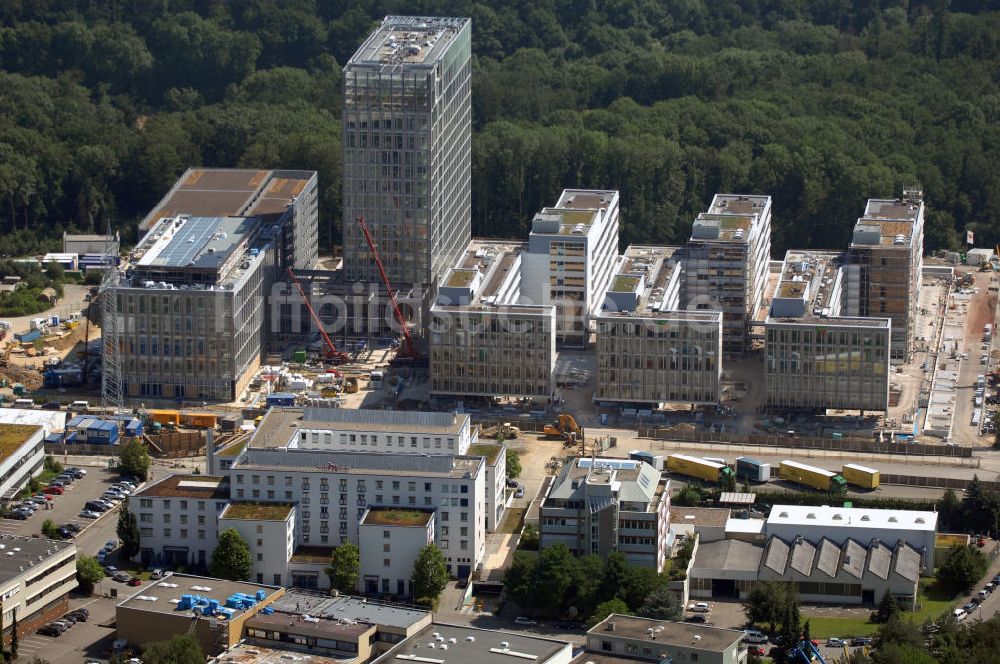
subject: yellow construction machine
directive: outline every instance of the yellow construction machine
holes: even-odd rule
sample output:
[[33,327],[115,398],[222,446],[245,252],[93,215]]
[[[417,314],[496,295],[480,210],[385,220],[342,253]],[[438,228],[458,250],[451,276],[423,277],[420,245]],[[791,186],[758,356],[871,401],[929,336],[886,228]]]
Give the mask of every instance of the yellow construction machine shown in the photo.
[[578,438],[582,436],[582,431],[572,416],[568,414],[560,414],[555,422],[551,424],[546,424],[543,429],[544,436],[558,437],[562,438],[568,445],[576,442]]

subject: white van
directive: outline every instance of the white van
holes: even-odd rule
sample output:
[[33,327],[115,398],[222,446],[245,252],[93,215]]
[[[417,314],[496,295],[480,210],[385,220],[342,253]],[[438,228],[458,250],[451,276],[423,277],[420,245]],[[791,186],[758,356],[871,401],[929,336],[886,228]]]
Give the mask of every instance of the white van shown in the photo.
[[13,406],[14,408],[25,409],[29,409],[34,408],[35,404],[33,400],[28,398],[19,398],[14,401]]
[[77,412],[88,412],[90,407],[89,402],[81,400],[71,402],[68,408],[70,411]]
[[963,608],[958,608],[953,610],[952,614],[954,619],[958,622],[962,621],[966,618],[968,614]]

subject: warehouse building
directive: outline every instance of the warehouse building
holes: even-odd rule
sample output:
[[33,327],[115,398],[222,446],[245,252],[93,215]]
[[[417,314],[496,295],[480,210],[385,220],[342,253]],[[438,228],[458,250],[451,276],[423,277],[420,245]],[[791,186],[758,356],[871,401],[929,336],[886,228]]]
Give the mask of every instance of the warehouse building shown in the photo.
[[586,651],[573,660],[573,664],[585,664],[592,661],[598,664],[618,664],[628,658],[641,661],[663,662],[696,662],[700,664],[737,664],[746,660],[746,650],[742,643],[744,631],[680,622],[674,622],[617,614],[612,614],[587,631]]
[[434,286],[465,249],[471,237],[471,20],[464,18],[387,16],[350,58],[343,71],[343,225],[344,269],[347,281],[378,282],[375,262],[357,221],[364,216],[392,284]]
[[908,360],[913,350],[916,311],[922,276],[924,225],[924,206],[922,189],[905,189],[899,199],[869,199],[862,217],[856,221],[849,249],[844,284],[844,311],[847,316],[890,318],[892,322],[892,358]]
[[765,324],[765,387],[767,408],[786,410],[802,409],[813,410],[838,409],[866,411],[887,411],[888,404],[891,335],[892,321],[888,318],[842,316],[843,253],[792,250],[787,252]]
[[622,258],[605,294],[602,310],[597,316],[597,386],[594,398],[596,402],[638,403],[660,405],[669,402],[696,403],[718,403],[722,365],[722,312],[680,310],[680,290],[683,270],[677,247],[630,246]]
[[907,610],[914,610],[922,567],[921,552],[902,539],[890,544],[875,538],[864,544],[850,537],[839,544],[823,536],[813,540],[799,535],[788,540],[773,535],[762,545],[730,539],[700,544],[696,551],[690,575],[690,596],[697,598],[744,599],[757,582],[774,581],[794,584],[798,597],[804,602],[875,605],[887,591]]
[[850,539],[866,543],[879,538],[890,544],[901,540],[920,553],[922,558],[920,574],[929,573],[935,568],[934,551],[938,513],[931,511],[901,510],[799,505],[774,505],[766,521],[765,531],[768,536],[776,536],[789,543],[799,536],[817,542],[824,537],[839,545]]
[[123,393],[131,397],[195,398],[233,401],[246,388],[259,366],[265,331],[266,302],[278,260],[275,244],[275,228],[254,217],[173,217],[159,220],[132,253],[110,294],[115,300],[118,319],[117,332]]
[[313,171],[203,168],[189,168],[140,224],[140,230],[149,231],[162,220],[177,217],[257,217],[268,225],[278,227],[278,235],[275,239],[280,267],[290,266],[296,269],[310,269],[316,264],[318,247],[317,173]]
[[570,643],[521,631],[511,632],[434,622],[373,661],[373,664],[396,664],[400,662],[421,662],[427,664],[507,664],[518,661],[531,661],[537,664],[571,664],[573,650]]
[[68,611],[68,598],[70,591],[77,587],[76,572],[76,546],[71,542],[2,534],[0,538],[0,601],[2,605],[2,629],[4,646],[9,647],[16,621],[19,639],[27,637],[43,625]]
[[522,263],[526,258],[523,244],[516,243],[473,241],[459,262],[446,275],[439,285],[437,300],[431,309],[430,344],[431,393],[435,395],[454,399],[469,396],[493,397],[500,396],[531,398],[547,401],[553,395],[556,352],[557,307],[538,299],[530,304],[520,304],[528,291],[527,274]]
[[576,556],[595,554],[605,559],[613,550],[623,553],[629,563],[662,570],[669,551],[670,507],[669,480],[661,478],[660,472],[648,464],[637,460],[576,458],[564,465],[540,507],[540,548],[562,543]]
[[686,245],[684,292],[683,298],[686,309],[723,312],[723,350],[728,354],[740,354],[750,349],[752,323],[761,318],[770,258],[771,196],[716,194],[707,211],[698,215],[693,224],[691,235]]
[[534,216],[527,246],[522,258],[522,295],[525,302],[536,305],[555,305],[557,322],[556,339],[559,344],[582,349],[588,345],[593,327],[593,317],[599,312],[613,275],[618,254],[619,224],[619,192],[614,190],[584,190],[568,189],[563,191],[555,206],[544,208]]
[[[39,424],[22,424],[0,423],[0,495],[5,503],[11,500],[27,485],[30,478],[42,472],[44,459],[44,440],[47,428]],[[15,421],[37,421],[39,420],[16,415],[7,419]],[[6,410],[0,412],[7,414]]]

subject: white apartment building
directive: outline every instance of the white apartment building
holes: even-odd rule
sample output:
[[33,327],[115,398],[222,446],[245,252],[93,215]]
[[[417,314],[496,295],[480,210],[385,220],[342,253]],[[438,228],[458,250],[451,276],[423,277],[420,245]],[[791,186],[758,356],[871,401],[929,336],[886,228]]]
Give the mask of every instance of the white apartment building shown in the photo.
[[4,443],[0,450],[0,494],[4,502],[12,500],[16,495],[28,482],[29,478],[42,472],[44,460],[44,438],[46,434],[45,428],[38,424],[14,424],[0,423],[0,439]]
[[251,438],[250,446],[280,449],[303,449],[335,451],[411,453],[464,454],[478,441],[478,428],[471,425],[469,414],[308,407],[303,409],[289,408],[273,408],[265,416]]
[[652,404],[656,407],[668,402],[695,403],[718,403],[722,368],[722,313],[715,311],[680,311],[680,290],[683,268],[676,247],[630,246],[621,260],[605,296],[602,310],[597,317],[597,388],[593,399],[599,403]]
[[445,555],[450,573],[460,578],[467,577],[482,561],[485,555],[486,513],[486,465],[482,457],[436,454],[363,453],[286,449],[261,449],[247,447],[229,469],[233,500],[295,505],[297,545],[334,546],[346,541],[358,543],[359,524],[367,509],[373,506],[432,509],[436,511],[436,542]]
[[716,194],[707,212],[701,213],[694,221],[685,259],[685,308],[697,310],[721,311],[723,315],[723,349],[728,354],[740,354],[749,349],[752,322],[764,319],[762,308],[770,258],[771,196]]
[[295,508],[290,504],[244,503],[235,502],[228,505],[218,519],[219,534],[233,527],[248,544],[252,560],[251,579],[256,579],[257,584],[266,582],[277,586],[291,584],[291,578],[287,571],[288,563],[292,556],[295,546]]
[[765,324],[765,375],[766,407],[780,411],[840,409],[866,411],[886,411],[888,407],[891,335],[892,321],[888,318],[842,316],[843,253],[792,250],[787,252]]
[[421,550],[435,541],[435,510],[429,510],[372,507],[363,515],[359,528],[359,546],[361,557],[359,580],[359,589],[367,595],[390,594],[404,597],[413,595],[411,578],[415,562]]
[[534,216],[527,248],[522,257],[522,302],[538,305],[556,305],[557,341],[570,347],[585,347],[589,340],[593,316],[599,311],[614,272],[618,251],[619,225],[619,193],[614,190],[586,190],[568,189],[563,191],[555,206],[544,208]]
[[173,566],[206,567],[217,544],[218,534],[218,518],[229,503],[229,485],[225,478],[202,475],[174,474],[146,486],[129,498],[129,509],[136,517],[140,531],[140,561],[147,566]]
[[661,572],[668,553],[667,543],[670,527],[670,504],[669,481],[650,465],[639,460],[577,458],[564,465],[540,507],[540,547],[544,548],[559,543],[564,543],[574,555],[596,554],[605,559],[612,551],[621,551],[631,564],[652,567]]
[[431,394],[457,398],[474,395],[483,397],[506,396],[547,400],[554,392],[556,328],[556,307],[538,302],[522,304],[522,275],[523,243],[473,241],[469,245],[458,264],[449,271],[439,285],[437,298],[431,309],[430,345]]

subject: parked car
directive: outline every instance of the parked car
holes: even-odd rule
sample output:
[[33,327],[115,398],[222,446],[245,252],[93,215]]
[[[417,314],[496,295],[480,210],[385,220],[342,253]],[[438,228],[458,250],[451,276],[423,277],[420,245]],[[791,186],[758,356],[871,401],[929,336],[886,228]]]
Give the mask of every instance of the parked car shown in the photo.
[[102,502],[94,500],[90,500],[85,504],[85,508],[88,510],[101,513],[108,510],[108,506],[107,506]]
[[58,479],[53,479],[53,480],[49,482],[48,486],[53,486],[63,488],[65,487],[65,482],[63,482]]
[[80,512],[78,516],[81,518],[90,519],[97,519],[102,515],[98,512],[90,509],[85,509]]
[[132,577],[127,581],[127,585],[129,586],[136,587],[141,586],[141,580],[137,577]]
[[555,625],[557,629],[569,631],[573,631],[581,629],[581,625],[578,623],[570,621],[557,621]]
[[57,534],[63,539],[71,539],[76,536],[76,532],[70,530],[64,527],[59,527],[57,530]]
[[113,576],[118,570],[117,566],[109,565],[105,565],[104,568],[105,574],[108,576]]
[[28,500],[38,505],[44,504],[47,500],[46,496],[39,494],[37,494],[28,499]]
[[709,604],[705,602],[696,602],[698,603],[693,603],[688,606],[688,610],[693,612],[700,613],[706,613],[710,612],[711,608]]
[[68,613],[59,618],[59,621],[71,624],[76,624],[74,623],[80,622],[77,615]]
[[515,488],[519,485],[516,479],[507,479],[506,482],[506,486],[509,488]]
[[163,570],[159,569],[154,569],[151,574],[151,580],[158,580],[166,577],[166,575]]
[[100,564],[104,564],[105,561],[107,556],[106,552],[102,550],[96,554],[95,558]]
[[64,493],[64,489],[60,486],[53,486],[49,485],[43,489],[43,493],[51,495],[61,495]]
[[850,644],[853,647],[857,647],[870,646],[873,640],[869,637],[855,637],[851,639]]
[[118,544],[117,540],[108,540],[103,548],[107,551],[112,551],[117,548]]
[[53,637],[57,637],[61,635],[66,629],[58,627],[51,623],[45,625],[37,630],[38,633],[43,635]]
[[524,488],[523,486],[519,485],[515,491],[515,495],[514,493],[515,498],[520,498],[524,497],[525,493]]
[[66,523],[63,527],[73,532],[78,533],[82,530],[81,527],[74,523]]
[[80,607],[72,611],[70,611],[68,615],[72,614],[80,618],[79,622],[85,622],[89,619],[90,611],[84,607]]
[[31,512],[24,510],[15,510],[9,513],[8,517],[17,520],[26,520],[30,515],[31,517]]
[[707,614],[697,614],[685,618],[684,622],[691,623],[703,624],[707,624],[708,620]]
[[536,626],[538,622],[534,620],[525,616],[519,616],[514,619],[514,624],[521,626]]
[[117,571],[112,575],[112,579],[118,582],[127,583],[132,577],[129,573],[122,571]]
[[845,643],[843,639],[836,637],[829,637],[825,646],[829,647],[838,648],[844,647]]
[[749,646],[747,650],[748,654],[756,655],[761,657],[765,656],[766,652],[765,648],[761,646],[755,646],[751,645],[753,646]]
[[745,630],[745,642],[753,644],[764,644],[768,643],[768,639],[767,635],[760,631],[756,630]]
[[970,613],[977,609],[978,605],[972,602],[969,602],[962,607],[965,611],[966,613]]
[[70,467],[68,470],[73,473],[78,475],[80,478],[84,477],[88,472],[84,469],[76,467]]
[[984,588],[984,589],[978,591],[977,596],[980,600],[985,600],[990,594],[990,590]]

